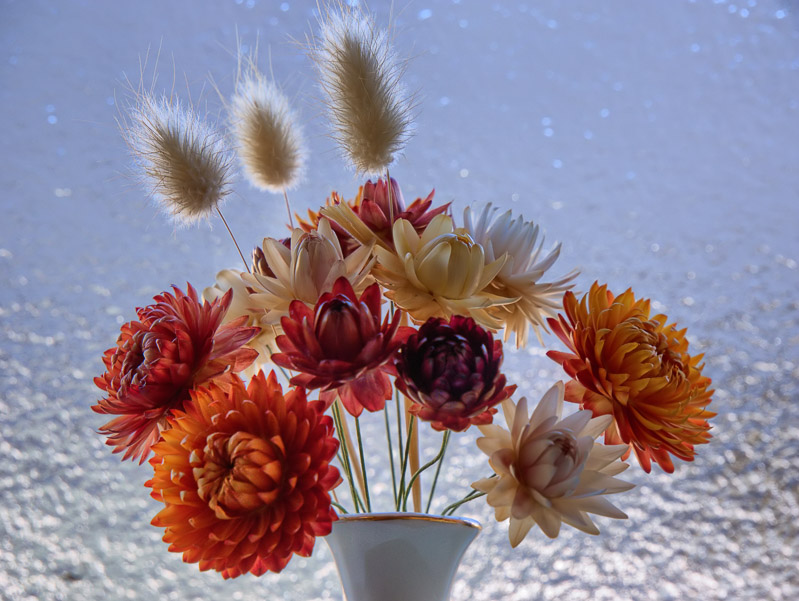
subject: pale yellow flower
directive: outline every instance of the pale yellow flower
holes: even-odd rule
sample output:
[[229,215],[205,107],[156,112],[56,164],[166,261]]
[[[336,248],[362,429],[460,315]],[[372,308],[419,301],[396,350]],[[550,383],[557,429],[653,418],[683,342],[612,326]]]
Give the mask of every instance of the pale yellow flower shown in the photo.
[[379,246],[374,248],[378,263],[373,274],[389,291],[385,294],[419,323],[431,317],[448,317],[454,314],[470,316],[485,327],[497,329],[503,324],[486,309],[503,304],[511,303],[517,300],[492,293],[486,289],[505,263],[505,255],[487,263],[484,249],[474,241],[465,229],[455,228],[451,216],[437,215],[420,236],[408,220],[398,219],[392,229],[395,252]]
[[563,522],[589,534],[600,534],[588,513],[619,519],[628,517],[606,499],[605,495],[622,492],[635,486],[614,477],[629,467],[618,459],[628,449],[626,445],[602,445],[594,441],[612,421],[610,415],[593,418],[589,410],[580,411],[561,419],[565,385],[559,381],[543,397],[531,416],[528,416],[527,401],[523,397],[516,406],[509,399],[503,402],[502,407],[509,430],[495,424],[478,426],[484,436],[477,440],[478,447],[489,457],[489,462],[496,475],[473,483],[472,487],[487,494],[486,500],[495,510],[495,516],[498,521],[510,520],[509,536],[512,547],[516,547],[536,523],[549,538],[557,537]]
[[271,324],[279,324],[281,317],[288,314],[289,306],[293,300],[300,300],[312,308],[323,293],[331,291],[336,280],[340,277],[346,277],[358,295],[372,282],[369,273],[374,262],[371,246],[361,246],[345,258],[340,244],[327,219],[321,219],[316,230],[306,232],[298,228],[292,231],[290,248],[286,247],[280,240],[265,238],[262,247],[266,264],[274,276],[259,273],[245,274],[244,278],[255,291],[251,295],[251,302],[267,310],[266,321]]
[[559,256],[561,247],[560,242],[547,252],[543,250],[544,238],[539,236],[539,226],[521,217],[513,218],[510,210],[499,215],[499,210],[489,203],[479,212],[473,212],[468,206],[464,211],[464,223],[474,240],[484,248],[487,262],[507,254],[507,259],[502,268],[489,286],[489,290],[497,295],[516,298],[516,302],[496,306],[491,309],[491,314],[505,326],[504,341],[508,341],[511,334],[515,334],[517,347],[526,346],[528,331],[531,326],[540,340],[540,328],[546,330],[546,317],[553,317],[561,305],[563,294],[572,287],[571,282],[579,272],[575,270],[559,279],[548,282],[541,281],[546,271],[551,268]]

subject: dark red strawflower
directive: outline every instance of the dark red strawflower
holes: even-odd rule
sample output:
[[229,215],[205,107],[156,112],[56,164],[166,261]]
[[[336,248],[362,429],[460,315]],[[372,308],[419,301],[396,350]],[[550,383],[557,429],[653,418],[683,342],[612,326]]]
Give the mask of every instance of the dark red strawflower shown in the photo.
[[101,376],[94,379],[95,384],[109,395],[92,408],[95,412],[117,416],[99,429],[108,436],[107,444],[114,447],[114,453],[125,451],[122,459],[146,459],[173,411],[182,408],[190,398],[189,390],[228,371],[237,372],[247,367],[257,357],[257,352],[243,346],[259,332],[258,327],[243,327],[246,317],[221,325],[231,300],[231,291],[215,301],[200,303],[196,292],[189,284],[185,293],[173,286],[174,295],[166,292],[154,297],[155,304],[136,309],[139,320],[124,324],[115,346],[104,352],[103,361],[107,371]]
[[396,311],[391,322],[388,315],[381,321],[381,294],[378,284],[369,285],[359,299],[347,279],[342,277],[335,282],[332,292],[322,294],[313,311],[300,301],[293,301],[290,306],[289,315],[280,319],[284,334],[277,337],[276,342],[281,352],[271,356],[275,364],[301,373],[291,379],[291,384],[310,389],[322,389],[320,398],[330,405],[338,394],[348,412],[357,417],[363,410],[376,411],[383,409],[386,400],[391,399],[392,389],[389,375],[394,375],[392,359],[396,350],[412,331],[410,327],[399,327],[401,311]]
[[396,362],[397,374],[396,387],[414,402],[409,410],[420,419],[431,422],[435,430],[465,431],[470,425],[483,425],[491,423],[496,405],[510,396],[517,386],[506,386],[506,378],[500,371],[503,355],[501,340],[494,340],[490,332],[477,325],[472,318],[455,315],[448,321],[442,318],[429,318],[407,341],[398,351]]

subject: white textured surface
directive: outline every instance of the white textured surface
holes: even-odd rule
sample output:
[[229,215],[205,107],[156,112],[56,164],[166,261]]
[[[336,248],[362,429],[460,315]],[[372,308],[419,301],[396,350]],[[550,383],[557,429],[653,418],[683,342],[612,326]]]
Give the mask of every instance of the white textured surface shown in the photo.
[[[799,12],[791,2],[774,0],[639,2],[541,2],[418,0],[396,12],[398,49],[416,55],[408,70],[407,85],[422,92],[417,133],[394,172],[409,200],[435,186],[439,201],[496,201],[541,222],[551,240],[564,240],[560,271],[580,266],[582,291],[596,278],[618,291],[630,286],[688,329],[693,350],[707,352],[706,372],[715,382],[714,440],[672,476],[627,471],[640,486],[617,499],[630,521],[600,520],[601,537],[592,538],[567,529],[554,542],[534,533],[514,552],[507,545],[506,525],[495,525],[485,507],[475,503],[465,513],[483,521],[486,529],[465,557],[454,600],[611,599],[668,600],[701,599],[799,599],[799,458],[798,198],[799,188]],[[236,28],[244,43],[272,47],[272,67],[307,116],[312,148],[308,182],[292,195],[298,208],[316,207],[333,187],[351,197],[358,185],[343,168],[318,119],[309,64],[286,37],[303,37],[315,2],[50,2],[29,0],[0,3],[0,466],[0,598],[10,600],[339,599],[339,586],[325,544],[308,560],[294,560],[282,574],[224,582],[169,553],[149,521],[158,507],[143,487],[149,467],[119,463],[93,431],[104,421],[88,409],[98,397],[90,378],[101,371],[100,357],[134,309],[173,283],[206,286],[218,269],[238,263],[222,227],[172,231],[124,173],[128,161],[114,122],[126,75],[137,81],[140,56],[161,46],[159,85],[171,89],[174,62],[181,96],[188,82],[196,101],[209,73],[226,95],[231,91]],[[281,201],[241,186],[225,212],[244,245],[282,232]],[[540,395],[560,373],[539,348],[507,357],[508,376],[531,396]],[[460,497],[469,481],[488,472],[469,436],[454,439],[445,487],[450,499]],[[202,97],[214,115],[219,103],[206,84]],[[377,438],[379,421],[367,431]]]

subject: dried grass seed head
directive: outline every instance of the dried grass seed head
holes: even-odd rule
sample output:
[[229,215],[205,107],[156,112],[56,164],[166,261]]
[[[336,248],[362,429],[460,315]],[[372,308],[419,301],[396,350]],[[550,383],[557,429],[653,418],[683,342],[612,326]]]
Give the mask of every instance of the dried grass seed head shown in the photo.
[[144,183],[153,199],[179,223],[190,224],[208,216],[223,198],[232,191],[232,156],[221,134],[202,120],[193,108],[182,106],[179,101],[166,97],[156,98],[148,93],[139,93],[136,98],[136,104],[129,109],[127,121],[123,125],[123,134],[130,148]]
[[410,135],[412,127],[412,109],[411,102],[400,80],[404,70],[404,63],[400,62],[392,48],[388,31],[377,28],[372,17],[361,10],[339,6],[322,16],[320,37],[311,43],[310,53],[319,75],[320,85],[325,97],[334,137],[341,147],[345,156],[359,173],[382,174],[403,149]]
[[289,100],[276,83],[268,80],[251,62],[239,80],[230,104],[230,120],[232,129],[238,144],[237,149],[247,178],[255,187],[272,192],[280,192],[294,187],[302,178],[307,154],[303,133],[295,113],[291,109]]

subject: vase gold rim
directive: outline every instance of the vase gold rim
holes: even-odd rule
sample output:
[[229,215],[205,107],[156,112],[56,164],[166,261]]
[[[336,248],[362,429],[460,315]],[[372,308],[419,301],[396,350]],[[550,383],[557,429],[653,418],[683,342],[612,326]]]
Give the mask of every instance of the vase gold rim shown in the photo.
[[376,521],[403,520],[422,521],[437,523],[445,523],[464,526],[481,531],[483,526],[475,520],[469,518],[455,517],[405,512],[387,512],[385,513],[372,513],[350,514],[339,515],[337,522]]

